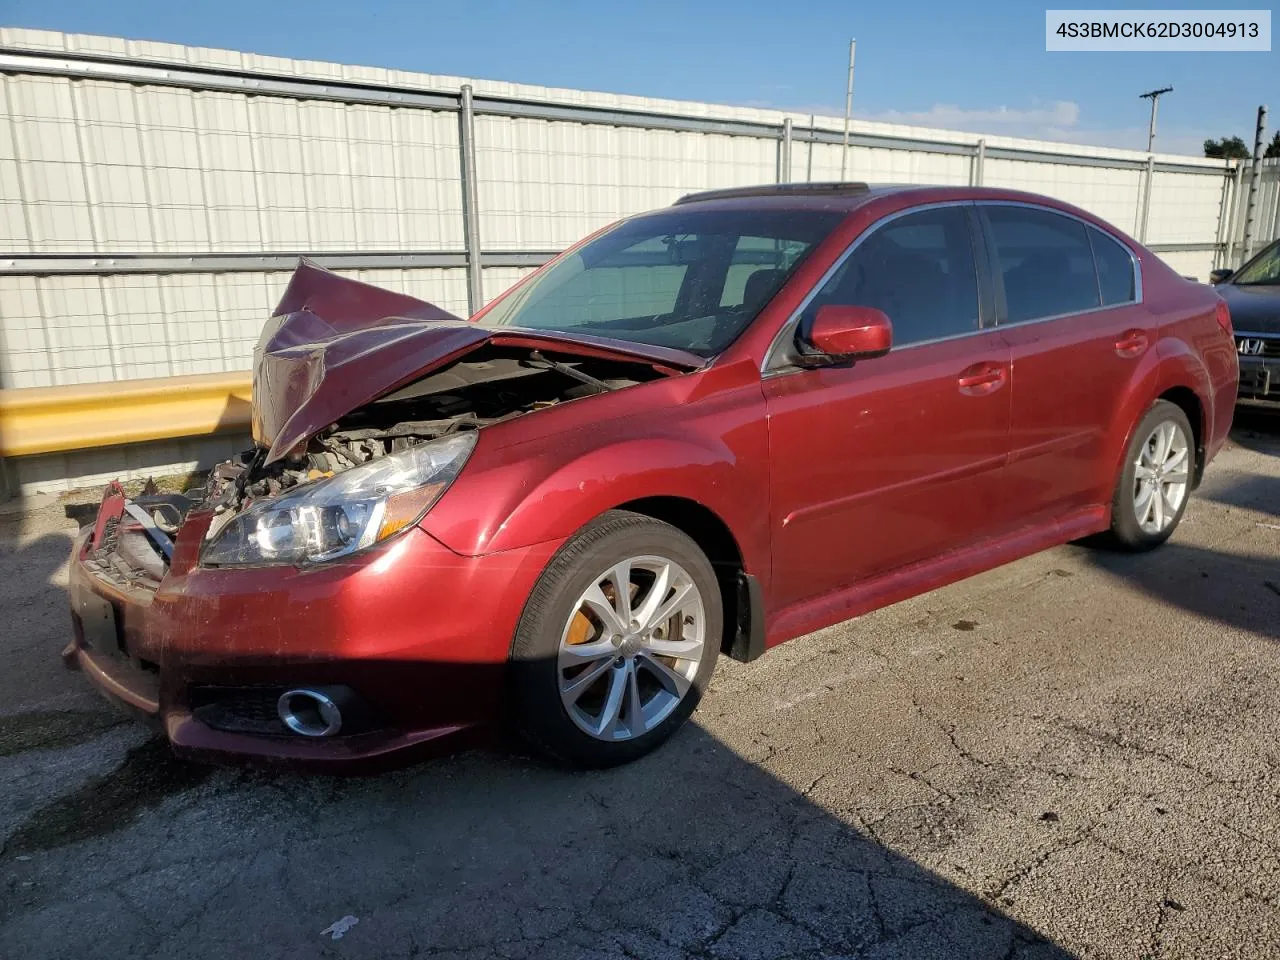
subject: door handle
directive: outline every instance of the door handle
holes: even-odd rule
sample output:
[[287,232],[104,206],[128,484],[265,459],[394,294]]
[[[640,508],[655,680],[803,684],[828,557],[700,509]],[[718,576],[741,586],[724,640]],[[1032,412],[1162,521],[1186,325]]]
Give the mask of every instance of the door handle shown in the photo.
[[1149,342],[1146,334],[1142,330],[1132,329],[1126,331],[1115,343],[1116,352],[1122,357],[1130,358],[1141,355],[1147,348]]
[[956,380],[961,393],[970,396],[979,396],[991,393],[1003,386],[1007,380],[1007,369],[1002,365],[991,363],[978,363],[964,370]]

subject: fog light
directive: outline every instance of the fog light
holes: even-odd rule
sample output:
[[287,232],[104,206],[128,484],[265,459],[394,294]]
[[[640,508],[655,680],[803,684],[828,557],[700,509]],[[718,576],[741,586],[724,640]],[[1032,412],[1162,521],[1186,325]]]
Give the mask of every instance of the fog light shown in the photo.
[[340,708],[330,696],[318,690],[301,688],[287,691],[278,698],[277,711],[281,720],[293,732],[306,737],[327,737],[336,735],[342,727],[342,716]]

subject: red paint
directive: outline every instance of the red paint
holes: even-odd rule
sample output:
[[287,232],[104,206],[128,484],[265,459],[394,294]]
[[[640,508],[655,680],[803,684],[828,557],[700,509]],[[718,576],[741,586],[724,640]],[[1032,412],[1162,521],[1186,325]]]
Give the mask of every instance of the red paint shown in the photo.
[[[725,206],[843,204],[849,215],[816,249],[739,339],[713,360],[594,338],[464,326],[455,320],[421,318],[411,325],[412,363],[385,345],[366,355],[355,349],[342,388],[304,382],[316,369],[298,349],[293,373],[267,378],[280,402],[261,396],[264,433],[281,444],[350,409],[352,398],[376,396],[484,341],[647,358],[672,375],[622,390],[559,405],[485,427],[461,476],[412,532],[364,555],[313,569],[204,570],[195,561],[209,517],[192,516],[177,538],[172,570],[155,594],[123,593],[92,577],[80,561],[83,537],[71,564],[71,594],[87,591],[112,601],[129,655],[159,665],[158,694],[148,701],[136,676],[78,642],[71,659],[85,662],[99,684],[161,718],[175,747],[204,756],[252,756],[339,769],[442,749],[491,728],[501,714],[503,665],[526,598],[543,569],[574,531],[608,509],[657,496],[692,501],[713,512],[731,532],[747,572],[760,582],[769,645],[1107,527],[1113,488],[1132,427],[1156,398],[1175,390],[1194,398],[1202,464],[1221,447],[1230,425],[1237,380],[1235,351],[1215,292],[1178,276],[1150,253],[1085,212],[1052,200],[1011,191],[942,187],[874,190],[863,196],[819,200],[787,197],[708,201]],[[1093,222],[1129,246],[1140,260],[1144,302],[1040,323],[997,327],[856,362],[761,377],[761,363],[783,324],[852,240],[884,217],[916,205],[970,199],[1034,202]],[[348,684],[377,705],[388,723],[380,732],[332,741],[255,737],[212,730],[193,715],[188,690],[199,684]],[[355,299],[356,327],[388,331]],[[307,308],[292,289],[280,309],[292,315]],[[324,355],[350,333],[325,341]]]
[[810,334],[811,343],[824,353],[833,357],[870,358],[886,354],[892,346],[892,323],[882,311],[868,307],[829,304],[817,310]]

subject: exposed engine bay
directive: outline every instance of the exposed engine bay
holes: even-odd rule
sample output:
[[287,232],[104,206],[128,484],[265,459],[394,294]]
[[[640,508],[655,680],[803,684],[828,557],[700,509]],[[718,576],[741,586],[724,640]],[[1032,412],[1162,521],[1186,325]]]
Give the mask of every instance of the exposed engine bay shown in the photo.
[[140,496],[128,500],[116,484],[108,495],[115,507],[101,525],[101,535],[87,559],[99,575],[122,586],[155,590],[168,568],[175,536],[191,510],[211,510],[215,515],[210,531],[216,531],[248,506],[279,497],[302,486],[445,437],[471,431],[563,403],[623,388],[664,375],[646,362],[591,358],[520,348],[487,345],[348,414],[317,433],[280,460],[265,464],[266,447],[261,444],[213,467],[204,486],[182,494],[160,493],[149,485]]
[[[164,495],[151,485],[132,500],[117,482],[106,490],[84,558],[100,576],[126,586],[156,589],[177,553],[204,566],[302,565],[328,561],[361,551],[420,521],[463,469],[484,428],[543,409],[699,368],[705,358],[673,349],[570,332],[482,326],[464,320],[428,302],[344,277],[302,260],[264,328],[254,351],[252,422],[254,447],[214,467],[202,488]],[[195,511],[205,519],[201,544],[184,541],[179,533]]]
[[213,468],[205,503],[218,511],[237,508],[247,499],[276,496],[300,484],[326,477],[383,456],[461,431],[474,430],[564,402],[622,388],[661,376],[649,364],[560,356],[527,349],[486,347],[352,412],[316,435],[284,459],[263,465],[263,448],[252,449]]

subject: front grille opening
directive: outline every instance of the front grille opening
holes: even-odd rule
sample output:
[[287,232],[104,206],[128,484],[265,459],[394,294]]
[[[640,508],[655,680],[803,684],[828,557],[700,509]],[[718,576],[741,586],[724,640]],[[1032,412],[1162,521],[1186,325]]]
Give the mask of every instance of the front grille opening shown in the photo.
[[283,737],[291,734],[277,714],[277,702],[285,687],[259,688],[211,687],[192,687],[190,694],[192,713],[201,722],[214,729],[228,732]]

